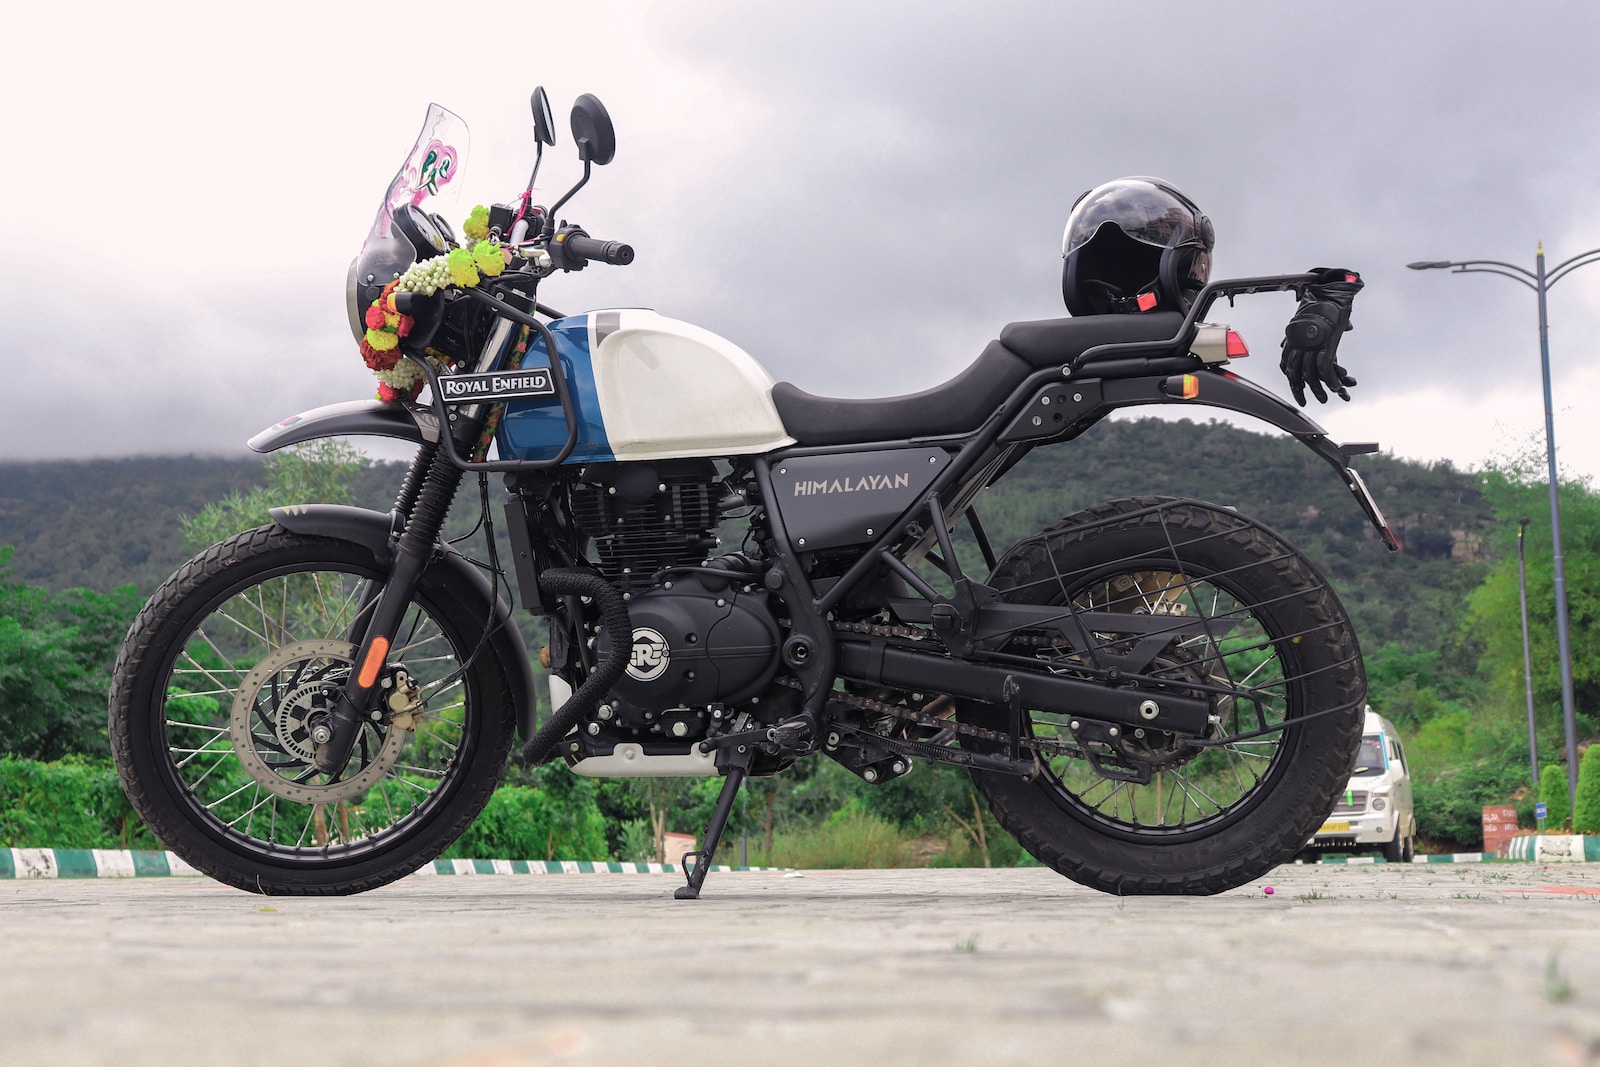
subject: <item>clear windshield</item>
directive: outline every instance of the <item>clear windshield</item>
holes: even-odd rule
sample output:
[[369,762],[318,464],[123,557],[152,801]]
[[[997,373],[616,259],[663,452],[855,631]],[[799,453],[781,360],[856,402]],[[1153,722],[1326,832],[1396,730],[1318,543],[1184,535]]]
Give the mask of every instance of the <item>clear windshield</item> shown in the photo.
[[436,104],[430,104],[421,132],[388,188],[367,237],[367,244],[394,236],[392,218],[395,209],[407,204],[421,208],[429,214],[440,212],[454,202],[460,187],[460,175],[467,158],[469,134],[466,124],[459,116]]
[[1383,773],[1386,769],[1381,735],[1367,735],[1363,738],[1352,776],[1375,776]]

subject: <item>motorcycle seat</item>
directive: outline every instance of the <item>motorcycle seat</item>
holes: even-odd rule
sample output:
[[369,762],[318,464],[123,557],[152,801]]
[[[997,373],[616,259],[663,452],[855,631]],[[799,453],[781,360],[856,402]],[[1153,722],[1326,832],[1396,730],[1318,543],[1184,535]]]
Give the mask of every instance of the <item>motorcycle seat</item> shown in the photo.
[[1036,369],[1065,365],[1095,346],[1114,343],[1163,342],[1177,334],[1184,319],[1179,312],[1150,313],[1025,321],[1008,324],[971,365],[951,380],[917,393],[878,399],[846,399],[815,396],[786,381],[773,385],[772,398],[787,433],[803,446],[825,446],[899,440],[916,437],[964,434],[973,431]]
[[1173,311],[1138,314],[1121,314],[1014,322],[1002,328],[999,341],[1036,368],[1065,365],[1095,346],[1116,343],[1158,342],[1169,340],[1178,333],[1184,318],[1181,313]]
[[772,399],[787,433],[803,446],[820,446],[901,440],[909,438],[961,434],[975,430],[1035,368],[998,341],[991,341],[974,363],[950,380],[921,392],[880,399],[848,399],[814,396],[785,381],[772,387]]

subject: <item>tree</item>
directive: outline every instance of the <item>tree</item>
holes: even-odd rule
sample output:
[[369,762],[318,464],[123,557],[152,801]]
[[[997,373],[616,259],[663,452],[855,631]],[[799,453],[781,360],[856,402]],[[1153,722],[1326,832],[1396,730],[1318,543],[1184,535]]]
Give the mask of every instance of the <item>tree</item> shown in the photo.
[[[1534,699],[1541,742],[1559,748],[1562,738],[1560,656],[1554,613],[1554,574],[1547,491],[1541,470],[1529,471],[1525,465],[1507,461],[1484,472],[1485,492],[1498,521],[1493,530],[1500,559],[1470,599],[1471,626],[1482,640],[1484,669],[1500,704],[1521,705],[1523,689],[1523,654],[1516,549],[1518,518],[1530,517],[1525,546],[1530,645]],[[1575,703],[1580,733],[1592,732],[1600,721],[1600,658],[1585,652],[1600,646],[1600,494],[1585,481],[1565,481],[1559,486]]]
[[308,502],[343,504],[351,502],[351,485],[358,472],[369,462],[362,452],[347,442],[336,439],[321,439],[286,448],[272,454],[265,462],[266,482],[243,495],[236,490],[203,508],[198,514],[183,519],[184,540],[193,547],[204,548],[241,531],[270,522],[270,508]]
[[110,671],[120,642],[141,602],[131,585],[108,595],[78,589],[56,594],[17,581],[10,575],[11,546],[0,547],[0,753],[28,759],[51,760],[73,753],[102,756],[108,753],[105,737],[106,705]]
[[1541,769],[1539,785],[1539,800],[1546,805],[1546,817],[1545,824],[1547,828],[1560,829],[1565,826],[1570,815],[1569,784],[1565,768],[1558,764],[1552,764]]
[[1574,833],[1600,833],[1600,744],[1589,746],[1580,762],[1576,799],[1572,819]]

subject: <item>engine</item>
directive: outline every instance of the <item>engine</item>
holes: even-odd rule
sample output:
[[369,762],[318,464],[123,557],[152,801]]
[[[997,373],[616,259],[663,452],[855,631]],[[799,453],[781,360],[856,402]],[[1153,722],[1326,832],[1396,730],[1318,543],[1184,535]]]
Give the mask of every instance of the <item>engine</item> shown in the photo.
[[[574,518],[591,540],[601,573],[625,592],[633,625],[629,667],[601,708],[606,730],[685,740],[705,735],[711,705],[734,706],[758,701],[777,673],[782,636],[767,590],[754,580],[754,565],[743,555],[710,556],[718,544],[715,534],[724,487],[711,460],[688,460],[657,463],[642,462],[590,465],[571,495]],[[606,656],[618,637],[601,630],[596,639],[596,652]]]
[[644,462],[596,464],[586,467],[571,496],[574,519],[594,543],[601,575],[630,595],[652,587],[655,572],[674,565],[699,565],[719,544],[715,535],[722,485],[711,460],[683,460],[659,463]]

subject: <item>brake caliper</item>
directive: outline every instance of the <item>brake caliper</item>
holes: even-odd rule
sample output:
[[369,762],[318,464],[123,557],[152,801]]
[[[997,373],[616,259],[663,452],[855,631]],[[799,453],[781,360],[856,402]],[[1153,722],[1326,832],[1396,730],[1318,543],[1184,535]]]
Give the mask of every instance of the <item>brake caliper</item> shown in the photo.
[[421,689],[402,666],[390,667],[388,675],[382,683],[387,692],[384,701],[388,714],[388,723],[391,728],[414,732],[424,717],[426,707],[421,698]]

